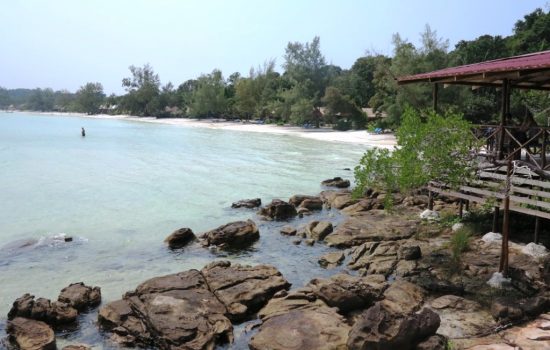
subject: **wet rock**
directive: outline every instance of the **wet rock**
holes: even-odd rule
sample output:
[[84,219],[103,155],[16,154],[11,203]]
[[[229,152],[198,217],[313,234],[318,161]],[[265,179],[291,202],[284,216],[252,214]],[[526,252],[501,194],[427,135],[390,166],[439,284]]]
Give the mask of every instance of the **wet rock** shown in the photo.
[[322,186],[341,188],[346,188],[350,187],[350,182],[349,180],[345,180],[340,177],[333,177],[335,178],[325,180],[321,182]]
[[330,252],[320,257],[318,261],[320,265],[326,268],[333,268],[341,264],[345,258],[345,256],[343,252]]
[[325,242],[330,246],[341,247],[346,248],[362,244],[366,242],[379,241],[391,241],[409,238],[415,234],[418,223],[418,221],[408,219],[390,214],[382,210],[372,210],[359,215],[350,217],[336,228],[334,232],[330,234],[325,238]]
[[300,245],[302,241],[301,239],[295,239],[291,241],[293,242],[292,243],[295,245]]
[[369,308],[353,326],[349,334],[347,345],[350,350],[361,349],[361,350],[374,349],[384,350],[399,349],[405,350],[412,349],[425,339],[435,334],[440,324],[440,320],[438,315],[430,309],[423,309],[420,313],[405,314],[397,313],[382,302],[377,302],[373,307]]
[[304,244],[306,244],[308,246],[313,246],[315,244],[315,240],[313,239],[306,239],[304,240]]
[[284,235],[291,236],[295,236],[297,232],[296,228],[294,228],[291,226],[284,226],[284,227],[280,229],[280,233]]
[[249,245],[259,238],[259,230],[255,223],[251,220],[239,221],[229,223],[221,226],[213,230],[204,233],[199,237],[203,240],[203,244],[207,246],[214,245],[219,245],[235,247]]
[[353,276],[345,274],[337,274],[328,279],[314,279],[307,285],[318,298],[322,300],[328,305],[332,307],[337,307],[341,313],[347,313],[351,311],[363,309],[372,305],[375,301],[380,300],[387,286],[384,275],[372,275],[364,277]]
[[281,273],[273,267],[268,265],[247,266],[236,264],[231,264],[225,260],[220,262],[215,262],[207,266],[201,271],[207,282],[210,289],[216,296],[227,308],[227,313],[229,318],[236,321],[241,321],[251,316],[268,302],[274,294],[279,291],[288,289],[291,285],[283,277]]
[[452,339],[457,338],[465,338],[472,337],[496,325],[489,313],[482,309],[478,303],[455,295],[445,295],[432,301],[429,306],[433,310],[441,317],[441,325],[437,333],[443,335]]
[[404,245],[400,246],[398,255],[399,259],[410,260],[415,260],[420,259],[422,255],[420,247],[416,245]]
[[447,345],[448,341],[446,337],[438,334],[436,334],[419,343],[415,348],[415,350],[446,350],[448,349]]
[[294,195],[289,199],[289,203],[295,206],[296,207],[301,207],[306,208],[309,210],[318,210],[322,209],[323,203],[320,197],[319,196],[301,195]]
[[310,210],[306,208],[302,207],[298,207],[300,208],[297,208],[297,213],[298,217],[302,218],[304,216],[308,216],[312,214]]
[[210,290],[202,274],[196,270],[190,270],[179,273],[155,278],[146,281],[137,287],[135,291],[126,293],[122,300],[111,302],[100,309],[98,322],[103,329],[112,332],[111,340],[127,345],[148,347],[152,346],[163,349],[183,348],[188,349],[211,349],[217,344],[232,341],[233,336],[231,322],[226,318],[227,309]]
[[256,198],[252,199],[245,199],[232,203],[232,208],[250,208],[248,209],[256,208],[261,206],[261,199],[259,198]]
[[345,322],[343,317],[330,308],[324,307],[311,310],[296,310],[277,316],[270,318],[262,324],[257,334],[253,336],[249,344],[250,349],[257,350],[263,349],[284,350],[294,349],[307,350],[316,350],[345,349],[348,333],[350,328]]
[[171,249],[175,249],[182,248],[190,242],[197,238],[190,228],[180,228],[168,236],[164,241]]
[[6,331],[9,335],[10,341],[22,350],[56,350],[56,341],[54,332],[52,328],[44,322],[20,317],[17,317],[9,321],[8,320]]
[[77,282],[79,283],[74,283],[62,289],[58,297],[58,301],[69,305],[79,311],[81,311],[98,306],[101,301],[101,289],[98,287],[93,287],[87,286],[82,282]]
[[8,313],[8,319],[11,320],[17,317],[26,318],[44,322],[52,326],[58,327],[76,322],[78,314],[77,310],[68,304],[61,302],[52,302],[48,299],[43,298],[39,298],[35,300],[34,296],[27,293],[18,299],[13,303],[12,307]]
[[257,213],[267,219],[272,220],[286,220],[295,217],[297,214],[296,208],[291,204],[284,201],[278,199],[274,199],[271,203],[264,207],[260,209],[261,210]]
[[306,233],[307,237],[320,241],[322,240],[329,234],[333,231],[333,226],[331,222],[325,221],[311,221],[306,227]]

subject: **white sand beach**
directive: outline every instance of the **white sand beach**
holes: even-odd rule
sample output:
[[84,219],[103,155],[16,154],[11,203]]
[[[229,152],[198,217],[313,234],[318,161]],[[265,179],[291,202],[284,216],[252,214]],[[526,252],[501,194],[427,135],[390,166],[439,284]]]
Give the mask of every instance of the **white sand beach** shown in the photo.
[[355,131],[336,131],[330,128],[313,128],[309,129],[293,126],[280,126],[272,124],[256,124],[252,122],[237,122],[214,119],[165,118],[141,117],[126,115],[91,115],[76,113],[39,113],[43,115],[76,116],[80,117],[98,119],[114,119],[153,123],[165,124],[190,127],[196,127],[218,129],[240,131],[291,135],[323,141],[362,144],[367,146],[383,148],[393,149],[396,144],[396,137],[392,134],[376,134],[370,133],[365,130]]

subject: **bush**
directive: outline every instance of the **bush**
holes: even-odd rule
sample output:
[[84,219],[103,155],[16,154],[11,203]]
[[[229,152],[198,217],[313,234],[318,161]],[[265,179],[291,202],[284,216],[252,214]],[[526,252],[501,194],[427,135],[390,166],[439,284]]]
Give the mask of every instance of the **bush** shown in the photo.
[[457,262],[461,260],[462,253],[469,250],[470,241],[472,236],[470,229],[465,227],[455,232],[451,238],[450,243],[450,247],[452,255],[453,260]]
[[334,130],[343,131],[347,131],[351,129],[352,127],[352,122],[349,121],[344,119],[339,119],[333,127]]

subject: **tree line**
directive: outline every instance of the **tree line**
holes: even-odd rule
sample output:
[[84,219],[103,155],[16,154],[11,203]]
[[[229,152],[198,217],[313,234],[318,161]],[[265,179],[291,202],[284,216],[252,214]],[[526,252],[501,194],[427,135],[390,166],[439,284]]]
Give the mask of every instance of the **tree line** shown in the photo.
[[[275,60],[269,60],[250,70],[248,77],[236,72],[227,77],[218,69],[182,83],[176,87],[170,82],[164,85],[150,64],[141,67],[129,66],[130,76],[121,80],[126,94],[106,96],[101,83],[89,81],[74,93],[47,89],[0,89],[0,109],[14,108],[37,111],[57,111],[90,113],[129,114],[139,116],[246,119],[260,119],[266,122],[317,126],[328,123],[339,129],[364,128],[368,120],[364,109],[369,108],[378,116],[385,116],[374,121],[377,127],[395,127],[401,124],[401,116],[407,106],[420,110],[431,107],[432,92],[430,84],[415,84],[398,87],[395,78],[400,76],[420,73],[443,68],[550,49],[550,13],[538,8],[514,24],[512,36],[484,35],[470,41],[460,40],[451,51],[448,41],[438,37],[436,31],[427,26],[421,36],[421,44],[416,46],[398,34],[393,35],[393,56],[371,53],[358,58],[348,70],[327,62],[321,51],[320,38],[316,37],[307,43],[289,42],[285,49],[282,72],[277,72]],[[472,89],[454,86],[440,92],[440,108],[445,111],[454,110],[462,112],[467,120],[476,123],[486,123],[498,120],[499,106],[499,92],[492,88]],[[549,94],[533,91],[513,91],[511,104],[512,114],[516,119],[530,112],[541,122],[547,123],[545,112],[550,106]]]

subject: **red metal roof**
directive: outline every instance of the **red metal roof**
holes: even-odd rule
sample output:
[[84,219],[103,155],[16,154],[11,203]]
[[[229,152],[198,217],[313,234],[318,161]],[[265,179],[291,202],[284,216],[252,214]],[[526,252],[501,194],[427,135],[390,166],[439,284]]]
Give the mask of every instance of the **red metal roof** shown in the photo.
[[488,61],[443,69],[431,72],[401,77],[397,78],[398,84],[405,84],[417,82],[424,82],[487,86],[501,86],[503,79],[509,79],[510,83],[512,87],[550,90],[550,50],[540,52]]

